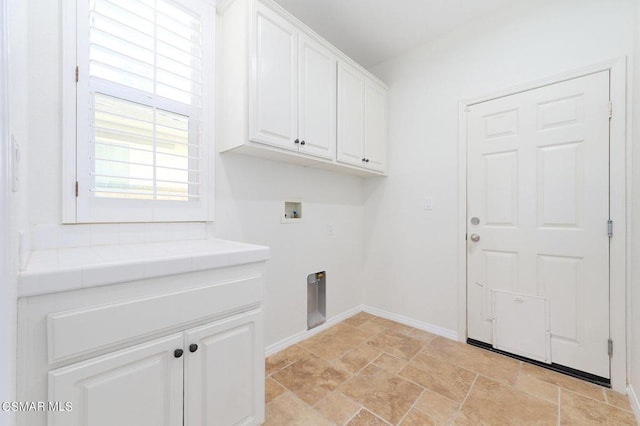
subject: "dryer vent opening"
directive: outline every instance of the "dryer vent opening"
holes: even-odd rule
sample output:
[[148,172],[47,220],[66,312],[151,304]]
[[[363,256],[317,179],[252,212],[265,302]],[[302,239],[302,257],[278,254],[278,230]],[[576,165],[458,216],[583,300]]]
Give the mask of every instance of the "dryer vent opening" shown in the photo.
[[326,319],[326,275],[325,271],[309,274],[307,278],[307,292],[308,296],[307,315],[307,326],[309,330],[325,323]]

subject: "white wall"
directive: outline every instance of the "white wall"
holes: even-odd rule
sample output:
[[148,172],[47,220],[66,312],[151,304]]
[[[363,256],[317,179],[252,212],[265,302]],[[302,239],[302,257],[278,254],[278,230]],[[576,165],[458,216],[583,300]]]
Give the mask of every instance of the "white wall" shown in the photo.
[[[636,397],[640,397],[640,263],[639,259],[640,253],[640,0],[636,0],[635,18],[636,22],[635,29],[635,41],[633,82],[632,111],[633,129],[632,133],[633,141],[633,175],[632,188],[633,194],[631,202],[632,210],[632,215],[631,280],[630,304],[631,308],[629,325],[630,325],[629,333],[631,349],[628,364],[630,372],[629,377],[629,382],[634,391]],[[636,411],[636,415],[640,423],[640,411]],[[636,409],[640,410],[640,406],[636,405]]]
[[[634,5],[632,0],[567,0],[543,3],[536,2],[501,11],[489,19],[476,22],[376,67],[372,71],[390,85],[390,167],[388,180],[366,182],[365,227],[365,303],[450,330],[457,330],[457,300],[458,161],[458,101],[480,96],[599,62],[631,54],[633,50]],[[433,196],[433,211],[423,211],[423,198]]]
[[[268,277],[265,344],[269,345],[306,329],[306,278],[309,273],[326,270],[328,282],[327,315],[333,316],[360,304],[362,299],[360,272],[362,268],[363,186],[360,178],[231,154],[216,155],[216,219],[213,233],[217,237],[268,245],[272,248],[272,258],[268,264]],[[27,230],[48,229],[61,222],[61,79],[60,0],[29,0],[28,84],[29,118],[28,190]],[[284,201],[292,198],[303,200],[304,224],[282,225],[280,219]],[[331,223],[334,228],[334,236],[327,236],[327,227]]]
[[[11,232],[10,220],[11,216],[11,196],[9,184],[9,145],[8,108],[6,92],[8,82],[6,77],[8,69],[7,62],[7,29],[8,23],[6,19],[6,0],[0,0],[0,161],[0,281],[0,401],[9,401],[15,399],[15,312],[16,308],[15,295],[15,276],[11,267],[12,249],[10,236]],[[0,425],[9,425],[13,419],[10,414],[0,411]]]
[[[23,186],[21,191],[12,194],[9,188],[9,135],[13,135],[21,146],[25,147],[28,132],[26,124],[26,76],[27,64],[26,57],[16,57],[14,52],[24,52],[26,37],[26,27],[23,23],[26,10],[24,2],[17,0],[0,0],[0,19],[2,27],[0,33],[0,126],[0,138],[2,142],[0,156],[0,283],[0,401],[15,401],[16,372],[17,291],[18,237],[17,230],[25,226],[26,193]],[[15,424],[15,414],[0,412],[0,425],[9,426]],[[19,176],[22,182],[26,182],[26,167],[20,167]]]
[[[266,345],[272,344],[306,329],[306,278],[309,273],[327,270],[327,316],[332,317],[362,303],[361,278],[363,245],[363,186],[361,178],[233,154],[221,154],[217,162],[216,175],[216,212],[215,235],[219,237],[268,245],[272,250],[272,257],[268,264],[266,300]],[[285,200],[302,200],[303,224],[280,224]],[[328,236],[327,225],[333,225],[333,236]]]

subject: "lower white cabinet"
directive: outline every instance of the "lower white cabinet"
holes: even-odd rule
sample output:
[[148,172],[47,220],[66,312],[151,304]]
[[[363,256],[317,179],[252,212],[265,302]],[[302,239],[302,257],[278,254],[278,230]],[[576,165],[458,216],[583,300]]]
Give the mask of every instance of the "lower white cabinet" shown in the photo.
[[264,261],[238,266],[194,272],[100,287],[19,299],[18,324],[18,401],[42,401],[55,407],[18,413],[17,426],[217,426],[260,425],[264,420],[264,358],[263,321]]
[[182,425],[183,397],[183,363],[181,358],[175,359],[174,350],[183,346],[183,334],[175,334],[164,338],[49,372],[49,401],[71,403],[71,411],[49,412],[49,426],[177,426]]
[[264,371],[259,326],[261,322],[261,311],[254,311],[225,320],[218,321],[56,370],[49,372],[49,401],[72,402],[73,411],[50,412],[48,425],[53,426],[203,426],[255,424],[261,417],[260,409],[264,391]]
[[262,338],[257,339],[260,333],[261,312],[254,312],[243,316],[202,326],[185,332],[186,357],[185,362],[185,410],[184,417],[186,426],[243,425],[253,424],[262,419],[261,414],[262,402],[264,398],[264,360],[262,344]]

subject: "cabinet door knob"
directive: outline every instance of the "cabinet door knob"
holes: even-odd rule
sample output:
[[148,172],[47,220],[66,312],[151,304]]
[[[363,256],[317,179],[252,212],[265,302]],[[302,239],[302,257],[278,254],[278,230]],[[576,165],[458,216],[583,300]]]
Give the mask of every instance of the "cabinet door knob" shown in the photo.
[[174,353],[174,357],[176,358],[180,358],[183,354],[184,351],[181,349],[175,349]]
[[297,139],[293,142],[296,144],[299,144],[300,143],[299,139]]
[[363,157],[361,161],[363,162],[366,162],[366,159],[364,158]]
[[198,345],[194,343],[195,344],[190,344],[189,349],[190,352],[192,353],[197,351],[198,349]]
[[365,162],[367,163],[371,160],[368,159],[366,159]]
[[301,145],[305,145],[306,143],[303,139],[300,143]]

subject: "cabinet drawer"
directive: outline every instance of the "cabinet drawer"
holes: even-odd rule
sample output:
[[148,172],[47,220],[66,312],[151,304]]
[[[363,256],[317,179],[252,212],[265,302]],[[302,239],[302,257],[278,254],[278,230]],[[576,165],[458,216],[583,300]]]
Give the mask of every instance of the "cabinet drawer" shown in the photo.
[[167,329],[209,318],[228,312],[259,304],[262,299],[262,277],[258,275],[150,297],[128,300],[107,304],[49,314],[47,318],[48,352],[48,360],[50,364],[89,353],[138,338],[157,333]]

